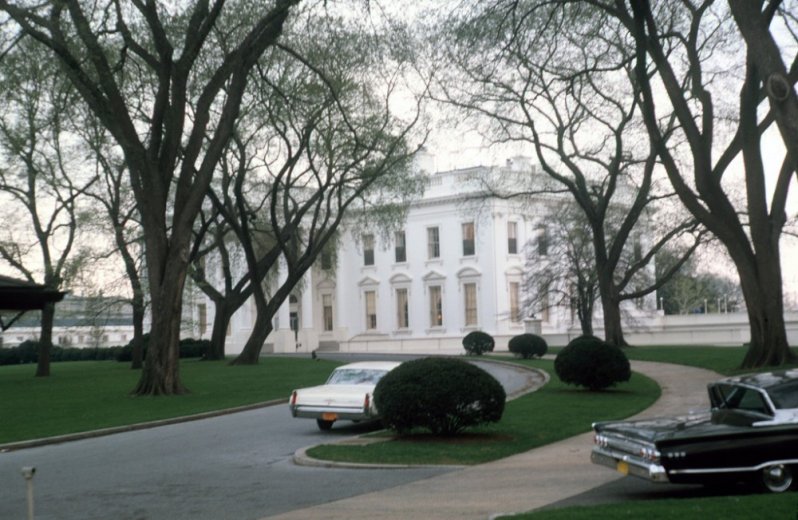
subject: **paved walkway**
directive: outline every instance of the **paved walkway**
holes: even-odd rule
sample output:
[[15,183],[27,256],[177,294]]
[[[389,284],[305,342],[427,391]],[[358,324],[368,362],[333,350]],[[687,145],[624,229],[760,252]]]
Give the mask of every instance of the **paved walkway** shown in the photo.
[[[333,519],[349,520],[358,519],[487,519],[499,513],[523,512],[539,508],[578,494],[621,477],[607,468],[591,465],[589,455],[592,448],[592,433],[586,433],[568,439],[507,458],[381,491],[362,495],[310,508],[298,510],[269,518],[286,520]],[[637,416],[645,417],[681,414],[694,410],[707,409],[706,383],[722,377],[711,371],[678,365],[632,361],[632,369],[656,380],[662,388],[662,396],[653,406]]]

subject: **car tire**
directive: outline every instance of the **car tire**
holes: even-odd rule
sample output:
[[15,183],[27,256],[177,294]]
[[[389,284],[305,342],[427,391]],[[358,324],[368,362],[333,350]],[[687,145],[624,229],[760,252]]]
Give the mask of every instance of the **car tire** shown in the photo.
[[328,431],[332,428],[334,421],[319,419],[316,420],[319,429],[323,431]]
[[781,464],[776,464],[765,467],[761,470],[759,476],[760,480],[760,484],[763,490],[772,493],[780,493],[788,490],[794,485],[794,479],[793,468],[787,465]]

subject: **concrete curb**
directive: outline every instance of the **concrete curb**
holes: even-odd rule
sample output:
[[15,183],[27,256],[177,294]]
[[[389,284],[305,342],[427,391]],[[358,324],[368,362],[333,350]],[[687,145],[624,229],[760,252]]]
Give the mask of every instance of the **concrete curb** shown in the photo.
[[0,444],[0,453],[23,449],[67,442],[98,437],[120,433],[157,427],[210,418],[235,413],[273,406],[286,403],[287,399],[274,400],[231,408],[172,418],[88,431],[30,440]]
[[[307,455],[306,451],[318,445],[298,449],[293,456],[293,461],[296,465],[309,467],[324,468],[351,469],[410,469],[416,467],[441,468],[459,469],[469,467],[465,465],[424,465],[402,464],[375,464],[346,462],[332,461],[314,458]],[[330,443],[334,445],[340,443]]]

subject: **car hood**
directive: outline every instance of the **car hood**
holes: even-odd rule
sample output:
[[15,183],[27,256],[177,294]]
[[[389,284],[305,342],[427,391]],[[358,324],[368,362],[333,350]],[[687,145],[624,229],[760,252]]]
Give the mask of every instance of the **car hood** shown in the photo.
[[304,405],[326,405],[333,404],[345,406],[363,406],[365,395],[373,393],[375,385],[322,385],[314,387],[304,388],[297,390],[297,404]]
[[703,429],[714,427],[711,423],[711,414],[707,412],[682,416],[652,418],[636,421],[616,421],[595,423],[594,428],[597,433],[614,434],[643,441],[652,442],[668,439],[678,436],[700,434]]

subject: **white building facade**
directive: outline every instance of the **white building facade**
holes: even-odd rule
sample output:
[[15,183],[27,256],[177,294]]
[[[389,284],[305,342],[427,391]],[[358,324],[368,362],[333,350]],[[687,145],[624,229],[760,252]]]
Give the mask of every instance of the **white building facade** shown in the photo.
[[[481,330],[494,336],[497,350],[506,350],[509,339],[530,330],[548,336],[572,337],[580,334],[577,318],[570,308],[536,304],[537,313],[530,309],[523,276],[531,254],[542,261],[557,261],[547,256],[546,233],[554,205],[563,204],[562,196],[541,195],[521,202],[495,198],[477,199],[472,195],[481,190],[486,179],[538,176],[543,183],[549,179],[524,158],[515,158],[504,167],[478,167],[431,174],[423,198],[410,207],[404,225],[392,230],[345,229],[333,266],[323,266],[321,258],[273,320],[275,329],[264,344],[264,352],[309,352],[317,349],[348,351],[434,353],[463,352],[462,338],[471,331]],[[254,321],[254,305],[246,304],[232,319],[226,352],[240,352]],[[642,318],[656,313],[654,296],[646,300]],[[213,310],[209,301],[203,305],[203,313]]]

